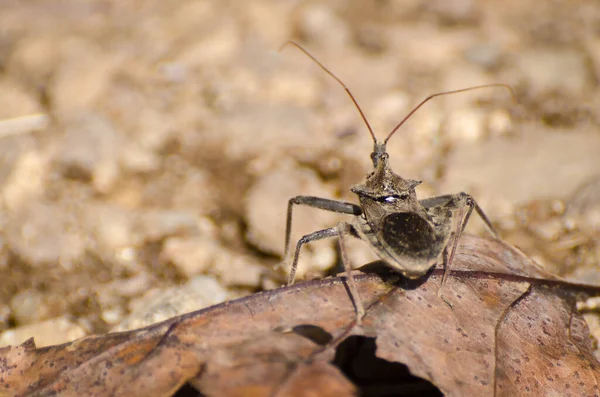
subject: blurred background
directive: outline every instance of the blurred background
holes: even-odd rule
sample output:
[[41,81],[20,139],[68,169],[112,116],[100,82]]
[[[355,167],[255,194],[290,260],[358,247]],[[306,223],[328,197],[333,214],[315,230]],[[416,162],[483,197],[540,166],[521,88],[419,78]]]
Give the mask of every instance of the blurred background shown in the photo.
[[[89,334],[130,329],[282,284],[286,273],[276,268],[282,260],[287,200],[299,194],[356,201],[349,189],[369,173],[372,141],[353,104],[339,85],[296,48],[277,49],[290,38],[300,43],[350,87],[377,134],[382,139],[414,105],[431,93],[489,83],[508,83],[516,89],[518,104],[502,89],[487,89],[438,98],[421,108],[388,144],[393,169],[403,177],[424,180],[417,193],[422,197],[465,191],[474,196],[503,236],[553,272],[584,282],[598,282],[600,255],[600,3],[563,0],[548,2],[445,0],[360,1],[234,1],[0,0],[0,345],[17,344],[34,335],[38,346],[63,342]],[[326,276],[340,259],[335,241],[322,241],[303,250],[298,274],[305,278]],[[306,233],[335,224],[341,216],[299,207],[295,216],[292,241]],[[376,259],[366,245],[356,240],[349,248],[354,266]],[[486,235],[480,221],[473,220],[467,231]]]

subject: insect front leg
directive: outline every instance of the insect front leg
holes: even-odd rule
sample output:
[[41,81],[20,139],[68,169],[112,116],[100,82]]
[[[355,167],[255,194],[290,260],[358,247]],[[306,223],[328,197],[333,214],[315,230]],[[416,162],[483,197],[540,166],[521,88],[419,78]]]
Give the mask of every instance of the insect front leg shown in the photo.
[[317,231],[303,236],[297,243],[290,269],[288,281],[288,286],[293,284],[297,268],[300,251],[303,245],[310,242],[333,237],[338,237],[342,259],[351,298],[355,307],[357,315],[357,323],[360,323],[365,313],[364,307],[360,298],[355,280],[352,276],[352,267],[348,257],[345,242],[346,236],[357,236],[357,233],[352,225],[346,222],[341,222],[335,227],[329,228]]
[[310,196],[298,196],[291,198],[288,202],[285,237],[284,260],[288,260],[291,233],[293,209],[294,205],[304,205],[319,209],[337,213],[355,215],[359,215],[363,212],[359,206],[352,203]]
[[313,232],[302,237],[297,243],[292,262],[290,267],[290,271],[287,284],[288,286],[293,285],[297,269],[299,256],[302,246],[307,243],[313,241],[329,238],[338,237],[339,233],[337,228],[329,228]]
[[362,319],[366,313],[360,297],[356,283],[351,273],[352,271],[352,266],[349,260],[345,243],[346,236],[350,235],[357,236],[357,232],[352,225],[346,222],[341,222],[336,227],[338,234],[341,255],[352,300],[356,310],[357,320],[357,324],[361,324]]

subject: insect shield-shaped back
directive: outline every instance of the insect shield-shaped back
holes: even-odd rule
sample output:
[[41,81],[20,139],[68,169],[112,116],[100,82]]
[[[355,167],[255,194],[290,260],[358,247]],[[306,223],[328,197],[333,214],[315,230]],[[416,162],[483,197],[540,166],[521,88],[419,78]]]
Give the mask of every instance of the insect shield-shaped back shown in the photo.
[[375,170],[367,176],[366,183],[352,186],[351,191],[358,195],[365,219],[372,233],[370,239],[371,243],[377,246],[376,252],[387,264],[407,277],[416,278],[426,273],[436,262],[442,249],[443,239],[436,235],[434,225],[430,217],[417,199],[415,188],[421,181],[404,179],[391,170],[388,163],[388,155],[382,147],[376,148],[372,155]]

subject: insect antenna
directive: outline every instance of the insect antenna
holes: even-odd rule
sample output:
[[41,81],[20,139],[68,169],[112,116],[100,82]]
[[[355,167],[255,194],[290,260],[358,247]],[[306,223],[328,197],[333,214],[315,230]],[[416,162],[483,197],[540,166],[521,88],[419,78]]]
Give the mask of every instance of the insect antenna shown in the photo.
[[290,45],[294,46],[315,62],[318,66],[337,81],[344,89],[354,104],[368,129],[374,143],[374,150],[371,156],[374,166],[377,166],[378,161],[383,156],[387,156],[386,151],[386,145],[389,140],[400,127],[419,109],[426,103],[435,97],[469,91],[478,89],[494,87],[501,87],[507,89],[510,93],[514,102],[518,102],[514,91],[510,85],[501,83],[481,85],[460,89],[436,93],[429,96],[423,100],[416,106],[393,128],[384,141],[380,143],[376,138],[372,128],[361,108],[348,87],[332,72],[326,67],[310,53],[299,44],[291,40],[286,42],[280,47],[279,52],[286,46]]
[[490,84],[474,86],[466,88],[455,90],[441,92],[433,94],[424,99],[407,114],[393,129],[385,139],[383,142],[384,146],[398,129],[420,108],[426,103],[432,99],[439,96],[464,92],[478,89],[494,87],[501,87],[507,89],[510,93],[512,97],[513,101],[518,102],[514,91],[510,85],[501,83],[497,83],[493,84]]
[[377,146],[378,142],[376,138],[372,128],[358,103],[348,87],[332,72],[311,54],[299,44],[293,41],[287,41],[280,47],[279,52],[287,45],[292,45],[301,51],[311,59],[322,69],[328,74],[336,80],[344,89],[351,99],[360,114],[361,117],[367,127],[375,145]]

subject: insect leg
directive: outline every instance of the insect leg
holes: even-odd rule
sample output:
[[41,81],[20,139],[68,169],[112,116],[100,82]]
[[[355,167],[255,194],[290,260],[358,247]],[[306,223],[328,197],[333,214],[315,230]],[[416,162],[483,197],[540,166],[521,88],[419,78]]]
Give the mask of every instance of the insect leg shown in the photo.
[[335,237],[339,238],[340,249],[345,271],[350,294],[357,313],[357,323],[360,323],[365,313],[364,307],[360,298],[355,281],[351,274],[352,268],[347,253],[345,242],[345,238],[349,235],[356,236],[357,234],[352,225],[346,222],[341,222],[335,227],[329,228],[317,231],[303,236],[298,242],[296,246],[288,280],[288,286],[293,284],[297,268],[299,256],[302,246],[308,242]]
[[[454,196],[456,207],[460,209],[460,214],[455,231],[453,235],[452,247],[448,256],[448,258],[445,264],[444,274],[442,280],[442,286],[444,285],[450,271],[450,267],[455,255],[459,240],[466,227],[466,226],[474,209],[484,222],[489,232],[497,239],[499,238],[497,233],[491,222],[487,216],[471,195],[462,192]],[[464,211],[465,207],[468,207],[466,214]]]
[[287,260],[289,252],[291,232],[293,205],[304,205],[332,212],[354,215],[360,215],[362,212],[361,208],[357,205],[351,203],[340,201],[327,199],[311,196],[297,196],[290,199],[288,203],[286,225],[284,256],[284,260]]
[[287,284],[288,286],[293,284],[295,278],[298,262],[300,251],[303,245],[309,242],[328,238],[337,237],[339,234],[337,228],[329,228],[313,232],[302,237],[297,243],[296,248],[291,266]]
[[352,267],[348,257],[345,242],[346,235],[356,235],[352,225],[346,222],[340,222],[336,228],[338,233],[339,239],[340,250],[350,293],[352,299],[356,310],[357,318],[357,324],[360,324],[365,314],[365,310],[360,297],[356,283],[351,273],[352,271]]

